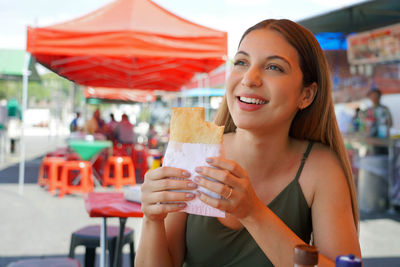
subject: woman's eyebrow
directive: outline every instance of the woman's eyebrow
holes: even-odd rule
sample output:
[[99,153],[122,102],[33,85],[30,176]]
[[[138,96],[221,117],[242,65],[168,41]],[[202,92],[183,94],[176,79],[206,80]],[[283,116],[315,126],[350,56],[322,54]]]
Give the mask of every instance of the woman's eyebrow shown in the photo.
[[248,56],[250,55],[246,52],[240,50],[240,51],[237,52],[236,55],[241,54],[246,55],[244,56]]
[[284,61],[285,63],[289,65],[290,68],[291,66],[291,65],[288,60],[287,60],[283,57],[276,55],[272,55],[274,56],[270,56],[266,57],[267,60],[271,60],[276,59]]
[[[277,59],[281,60],[285,62],[290,66],[291,65],[288,60],[281,56],[277,55],[274,55],[266,57],[267,60],[269,60]],[[250,55],[246,52],[241,50],[237,52],[236,55],[242,54],[243,55],[248,56]]]

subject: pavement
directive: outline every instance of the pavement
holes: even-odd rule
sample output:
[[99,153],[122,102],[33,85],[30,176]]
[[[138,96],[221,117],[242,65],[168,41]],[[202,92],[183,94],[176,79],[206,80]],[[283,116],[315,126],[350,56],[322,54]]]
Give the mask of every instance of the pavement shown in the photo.
[[[84,207],[84,202],[81,195],[67,195],[62,198],[50,194],[44,189],[37,185],[37,176],[41,158],[48,152],[60,146],[65,146],[65,136],[33,135],[26,138],[26,149],[25,182],[23,188],[23,194],[19,193],[18,186],[19,156],[7,153],[0,163],[0,209],[2,216],[0,216],[0,267],[5,266],[14,261],[27,258],[66,257],[69,251],[70,236],[72,232],[86,225],[101,223],[101,219],[89,217]],[[391,212],[362,214],[361,218],[359,239],[362,251],[364,267],[375,266],[400,266],[400,210]],[[126,225],[134,230],[135,247],[137,247],[141,229],[141,218],[129,218]],[[130,266],[128,256],[129,246],[124,246],[123,266]],[[76,258],[80,260],[83,266],[84,248],[79,246],[76,250]],[[108,218],[108,225],[118,225],[118,218]],[[104,191],[96,187],[96,191]],[[98,266],[98,259],[95,265]]]

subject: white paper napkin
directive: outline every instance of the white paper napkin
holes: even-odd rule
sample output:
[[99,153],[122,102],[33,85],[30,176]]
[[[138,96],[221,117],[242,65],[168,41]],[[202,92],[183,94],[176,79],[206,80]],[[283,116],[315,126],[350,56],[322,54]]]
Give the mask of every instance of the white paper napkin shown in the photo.
[[[217,157],[221,155],[222,147],[220,144],[203,144],[183,143],[170,140],[164,157],[163,166],[167,166],[185,169],[191,174],[190,180],[193,180],[195,176],[200,175],[195,172],[195,168],[201,166],[207,166],[206,159],[208,157]],[[225,217],[225,212],[210,206],[206,204],[196,197],[196,198],[188,202],[186,207],[181,211],[193,214],[215,217]],[[219,195],[199,186],[199,190],[215,198],[220,198]]]

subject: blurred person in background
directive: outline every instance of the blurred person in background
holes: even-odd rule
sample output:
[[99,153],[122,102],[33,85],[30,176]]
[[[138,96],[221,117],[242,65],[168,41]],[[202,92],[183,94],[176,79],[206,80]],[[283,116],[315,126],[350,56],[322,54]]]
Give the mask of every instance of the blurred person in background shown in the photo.
[[[371,101],[373,106],[369,108],[365,111],[365,117],[367,125],[368,131],[369,136],[379,138],[390,138],[390,129],[393,125],[392,116],[390,110],[385,106],[381,104],[381,98],[382,92],[377,88],[372,88],[367,95]],[[372,148],[372,155],[388,155],[389,151],[387,146],[382,146],[374,145]]]
[[358,132],[363,130],[361,126],[362,126],[361,121],[361,115],[360,117],[361,109],[358,107],[356,107],[354,111],[354,114],[352,120],[352,131],[354,132]]
[[382,92],[377,88],[373,88],[368,92],[367,96],[368,96],[372,103],[374,105],[366,110],[366,118],[369,124],[369,133],[371,137],[385,138],[389,137],[390,128],[393,124],[392,120],[392,116],[389,109],[385,106],[381,104],[381,98]]
[[110,121],[105,124],[102,131],[104,135],[105,135],[107,139],[113,141],[115,140],[114,133],[115,128],[118,123],[115,119],[114,114],[112,113],[110,113],[109,118],[110,116]]
[[104,124],[104,122],[101,118],[100,111],[98,108],[93,114],[92,118],[87,121],[85,127],[87,133],[92,135],[96,133],[99,133],[102,128]]
[[82,131],[81,130],[83,129],[83,125],[81,116],[80,112],[76,112],[75,114],[75,118],[71,121],[70,126],[70,132]]
[[8,125],[7,132],[8,137],[10,141],[10,152],[15,154],[16,150],[16,144],[19,139],[20,139],[21,131],[21,123],[22,115],[20,106],[17,100],[15,99],[10,99],[10,100],[7,104]]
[[117,123],[114,129],[114,135],[115,139],[118,143],[125,144],[133,144],[135,136],[134,135],[134,125],[130,123],[129,118],[127,114],[123,114],[120,122]]

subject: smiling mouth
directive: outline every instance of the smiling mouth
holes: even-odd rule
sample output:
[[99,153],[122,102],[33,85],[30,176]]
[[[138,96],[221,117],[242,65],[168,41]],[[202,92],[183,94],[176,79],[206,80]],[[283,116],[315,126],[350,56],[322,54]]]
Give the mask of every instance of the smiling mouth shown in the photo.
[[267,101],[261,100],[256,98],[252,98],[240,96],[238,97],[237,97],[240,102],[247,104],[261,105],[266,104],[269,102]]

